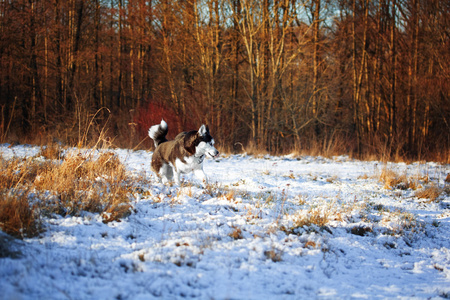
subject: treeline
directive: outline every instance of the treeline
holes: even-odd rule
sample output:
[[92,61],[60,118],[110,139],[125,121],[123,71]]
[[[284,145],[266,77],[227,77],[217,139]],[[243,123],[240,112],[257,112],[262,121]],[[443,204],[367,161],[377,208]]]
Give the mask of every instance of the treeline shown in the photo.
[[238,146],[276,153],[295,151],[316,151],[325,155],[329,152],[417,158],[438,157],[448,161],[450,145],[450,3],[446,0],[261,0],[66,0],[2,0],[0,4],[0,67],[1,141],[54,138],[71,144],[100,135],[107,136],[118,146],[136,146],[145,136],[147,128],[164,115],[173,131],[197,128],[202,122],[208,123],[221,148],[232,151]]

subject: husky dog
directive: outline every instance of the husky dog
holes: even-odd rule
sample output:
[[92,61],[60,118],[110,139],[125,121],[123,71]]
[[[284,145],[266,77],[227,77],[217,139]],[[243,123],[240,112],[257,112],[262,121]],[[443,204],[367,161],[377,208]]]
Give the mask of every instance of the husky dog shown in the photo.
[[218,157],[219,152],[214,146],[214,139],[211,137],[208,126],[202,125],[198,131],[192,131],[179,133],[174,140],[168,141],[166,137],[168,130],[168,125],[163,119],[160,124],[151,126],[148,133],[153,140],[156,148],[152,157],[151,167],[158,177],[158,179],[164,183],[171,181],[175,174],[175,184],[180,185],[180,173],[186,173],[193,172],[202,183],[204,188],[207,183],[207,178],[203,170],[203,162],[206,155],[212,158]]

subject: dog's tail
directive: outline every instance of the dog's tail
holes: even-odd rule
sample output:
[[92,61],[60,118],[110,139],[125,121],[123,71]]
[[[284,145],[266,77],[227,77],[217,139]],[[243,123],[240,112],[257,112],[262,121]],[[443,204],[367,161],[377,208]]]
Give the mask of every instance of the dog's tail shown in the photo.
[[148,132],[149,136],[153,139],[155,146],[156,147],[161,144],[167,141],[166,136],[168,132],[168,126],[167,124],[163,119],[160,124],[155,125],[151,126]]

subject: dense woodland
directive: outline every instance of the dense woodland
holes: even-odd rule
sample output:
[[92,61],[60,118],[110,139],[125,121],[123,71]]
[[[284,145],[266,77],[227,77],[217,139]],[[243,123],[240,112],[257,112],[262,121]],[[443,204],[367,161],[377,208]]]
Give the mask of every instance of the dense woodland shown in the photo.
[[271,153],[306,152],[324,154],[345,153],[363,157],[369,155],[387,158],[440,159],[448,162],[450,143],[450,2],[445,0],[189,0],[0,0],[0,101],[1,109],[0,142],[48,143],[55,140],[71,145],[101,141],[117,146],[149,148],[151,144],[146,135],[148,127],[164,117],[175,135],[179,130],[196,129],[202,123],[208,123],[220,149],[231,152],[252,149]]

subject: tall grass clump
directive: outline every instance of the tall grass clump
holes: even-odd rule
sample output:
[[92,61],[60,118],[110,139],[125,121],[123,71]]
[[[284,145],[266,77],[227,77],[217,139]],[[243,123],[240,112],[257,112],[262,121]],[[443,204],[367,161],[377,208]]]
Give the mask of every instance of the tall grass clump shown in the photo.
[[411,187],[415,189],[414,184],[414,182],[407,177],[406,174],[399,174],[395,171],[391,169],[387,168],[384,168],[381,172],[379,176],[379,181],[383,183],[384,183],[384,188],[388,189],[395,188],[407,189]]
[[31,179],[37,174],[39,166],[30,164],[27,160],[14,159],[7,161],[0,157],[0,165],[1,169],[0,178],[0,229],[6,233],[19,238],[30,237],[36,236],[41,230],[41,226],[38,215],[36,211],[36,207],[29,203],[29,193],[30,189],[28,185]]
[[0,229],[12,236],[20,238],[36,236],[41,230],[41,224],[36,212],[35,207],[31,206],[28,200],[28,191],[24,191],[16,194],[6,194],[2,192],[0,196]]
[[423,184],[428,184],[429,180],[428,176],[421,176],[417,175],[411,176],[412,175],[407,175],[406,171],[403,173],[399,173],[385,166],[377,176],[379,181],[384,184],[384,188],[389,189],[396,188],[394,189],[408,190],[406,189],[416,190],[422,187]]
[[[129,215],[132,208],[130,200],[134,189],[133,182],[126,172],[125,167],[113,152],[104,152],[98,155],[76,153],[65,155],[64,159],[43,159],[42,153],[38,154],[38,158],[13,159],[7,160],[0,157],[0,229],[7,233],[17,237],[31,237],[37,235],[41,229],[40,218],[54,214],[64,215],[79,215],[83,212],[101,213],[104,222],[117,221]],[[62,157],[59,151],[52,150],[52,157]]]
[[318,228],[323,228],[328,225],[329,222],[332,221],[331,211],[309,208],[308,210],[297,213],[293,215],[292,222],[293,222],[290,227],[281,226],[281,230],[289,234],[301,234],[305,230],[309,231],[310,230],[314,231]]
[[46,211],[66,215],[77,215],[84,211],[96,213],[106,213],[108,220],[115,219],[119,219],[127,215],[131,207],[130,200],[132,190],[131,182],[127,177],[124,166],[114,154],[110,152],[106,152],[101,154],[96,158],[78,154],[70,155],[60,163],[51,168],[42,169],[39,175],[34,179],[34,185],[41,194],[51,194],[46,199],[44,206]]
[[428,186],[415,192],[415,196],[420,199],[428,199],[429,202],[438,202],[438,198],[444,191],[444,189],[434,184],[432,184]]

